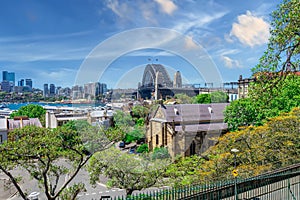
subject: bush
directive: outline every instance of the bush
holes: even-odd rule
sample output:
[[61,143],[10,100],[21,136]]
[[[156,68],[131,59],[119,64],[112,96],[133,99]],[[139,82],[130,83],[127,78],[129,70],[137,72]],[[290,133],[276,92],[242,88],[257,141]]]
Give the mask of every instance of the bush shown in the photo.
[[148,153],[149,151],[148,145],[147,144],[143,144],[137,148],[137,153]]

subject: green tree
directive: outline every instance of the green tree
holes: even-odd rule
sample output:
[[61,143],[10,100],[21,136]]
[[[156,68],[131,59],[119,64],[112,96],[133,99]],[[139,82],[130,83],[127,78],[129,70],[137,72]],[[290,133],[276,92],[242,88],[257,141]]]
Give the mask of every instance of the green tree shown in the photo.
[[211,103],[211,95],[209,94],[201,94],[197,95],[194,99],[193,102],[199,104],[207,104]]
[[149,151],[148,145],[147,144],[144,144],[140,145],[137,149],[137,153],[148,153]]
[[174,99],[175,97],[176,102],[180,104],[191,104],[192,102],[192,98],[185,94],[175,94]]
[[[271,23],[270,36],[267,49],[264,54],[261,58],[259,63],[256,67],[252,69],[253,73],[262,72],[268,72],[289,71],[289,67],[290,68],[295,71],[299,66],[300,40],[300,0],[284,0],[278,7],[271,15],[272,19]],[[274,73],[272,78],[274,80]]]
[[45,123],[45,115],[46,111],[42,106],[34,104],[28,104],[30,105],[23,106],[18,109],[18,110],[13,112],[10,116],[12,118],[18,116],[26,116],[30,118],[39,118],[39,119],[43,126]]
[[193,102],[198,104],[202,104],[217,103],[224,103],[228,102],[229,98],[227,94],[221,91],[216,91],[206,94],[200,94],[195,97],[194,96]]
[[263,122],[260,120],[259,122],[258,117],[259,112],[258,105],[249,98],[243,98],[245,99],[241,99],[231,102],[231,103],[226,109],[224,113],[224,119],[225,121],[228,125],[229,130],[233,131],[238,129],[238,127],[243,126],[255,125],[259,125]]
[[[0,161],[1,159],[0,170],[9,177],[13,185],[17,190],[22,198],[28,200],[27,195],[20,185],[18,176],[12,172],[12,169],[18,167],[28,172],[31,178],[35,179],[39,184],[48,200],[58,199],[62,195],[67,195],[63,192],[78,173],[81,168],[85,165],[95,152],[103,150],[112,145],[112,141],[107,138],[104,133],[100,132],[89,131],[79,134],[73,130],[64,128],[50,129],[42,128],[31,126],[27,126],[21,129],[16,129],[9,134],[9,140],[0,145]],[[68,193],[68,196],[72,195],[73,200],[82,188],[80,185],[73,185],[69,189],[76,192],[72,194]],[[64,179],[63,183],[61,183],[60,179]]]
[[225,117],[225,122],[227,122],[230,130],[237,130],[239,126],[257,125],[261,125],[269,118],[277,116],[283,112],[289,112],[292,108],[300,106],[300,76],[291,74],[286,76],[286,78],[282,80],[281,84],[277,84],[276,87],[270,87],[274,82],[255,82],[249,86],[249,91],[248,98],[242,99],[237,100],[232,102],[226,109],[224,113]]
[[211,102],[214,103],[227,103],[229,101],[229,97],[225,92],[219,91],[215,91],[217,92],[212,92],[211,95]]
[[159,184],[159,181],[165,169],[169,163],[169,159],[160,159],[152,160],[148,157],[145,157],[129,154],[122,152],[115,148],[111,148],[105,151],[97,153],[90,161],[88,165],[88,170],[90,173],[91,179],[91,183],[95,184],[99,179],[99,175],[103,173],[103,174],[109,178],[108,185],[112,187],[116,187],[126,189],[127,195],[131,195],[134,190],[139,190],[150,187],[154,185]]
[[269,119],[264,125],[255,127],[250,126],[235,132],[230,132],[217,139],[218,143],[200,156],[196,155],[191,157],[177,159],[166,169],[165,176],[168,184],[179,185],[189,185],[195,183],[204,183],[230,179],[234,178],[231,173],[234,168],[234,156],[231,152],[231,149],[236,148],[240,150],[236,155],[237,163],[237,167],[239,174],[239,178],[249,178],[263,173],[272,170],[298,163],[300,162],[300,148],[299,141],[300,137],[299,133],[300,123],[300,108],[295,108],[289,113],[283,113],[279,116]]

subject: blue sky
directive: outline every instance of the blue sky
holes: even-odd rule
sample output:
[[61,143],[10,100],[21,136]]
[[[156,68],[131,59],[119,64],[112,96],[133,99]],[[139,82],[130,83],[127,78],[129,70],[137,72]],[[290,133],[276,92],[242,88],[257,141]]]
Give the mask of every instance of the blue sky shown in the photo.
[[[134,36],[121,41],[115,36],[126,31],[149,27],[162,28],[175,31],[190,39],[186,40],[188,44],[197,45],[201,47],[219,72],[224,82],[236,81],[241,73],[245,78],[251,75],[250,69],[256,65],[266,46],[269,35],[270,14],[281,1],[277,0],[268,1],[264,0],[241,1],[236,0],[141,0],[60,0],[42,1],[38,0],[2,0],[0,8],[0,69],[16,72],[16,81],[22,78],[33,78],[33,87],[42,88],[43,83],[53,83],[59,86],[65,87],[74,85],[85,62],[103,43],[113,37],[117,38],[112,48],[105,49],[100,52],[111,52],[118,48],[118,43],[128,47],[142,37]],[[205,78],[198,74],[188,60],[177,52],[171,52],[164,49],[156,49],[150,48],[144,43],[143,48],[135,49],[120,55],[115,55],[115,59],[110,61],[108,66],[102,66],[102,58],[96,61],[99,68],[105,68],[105,73],[97,80],[107,83],[109,87],[120,88],[137,87],[138,82],[141,82],[144,67],[149,63],[159,63],[165,65],[173,79],[173,72],[180,70],[185,83],[201,83]],[[94,80],[87,74],[85,80],[90,82]],[[147,41],[149,45],[153,41]]]

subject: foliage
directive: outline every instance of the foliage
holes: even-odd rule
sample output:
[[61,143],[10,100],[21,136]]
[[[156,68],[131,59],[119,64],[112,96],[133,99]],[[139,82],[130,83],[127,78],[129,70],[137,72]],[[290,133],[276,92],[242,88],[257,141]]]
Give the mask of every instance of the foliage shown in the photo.
[[140,105],[136,105],[132,107],[132,114],[133,118],[138,119],[143,118],[141,119],[146,119],[146,116],[147,118],[149,112],[149,108],[148,108],[145,106]]
[[26,116],[30,118],[39,118],[39,119],[43,126],[45,123],[45,115],[46,111],[42,106],[34,104],[28,104],[30,105],[23,106],[19,108],[19,110],[13,112],[10,116],[10,118],[13,118],[17,116]]
[[177,161],[166,170],[166,175],[171,178],[173,183],[185,185],[192,183],[230,179],[234,178],[231,173],[234,168],[234,156],[231,152],[231,149],[235,148],[240,151],[236,154],[237,164],[237,168],[240,178],[252,177],[268,171],[300,162],[300,148],[299,141],[300,137],[299,133],[300,125],[300,108],[295,108],[289,113],[284,113],[277,117],[272,118],[262,126],[255,127],[251,126],[236,132],[230,132],[219,138],[217,145],[213,146],[204,154],[202,158],[196,156],[189,158],[183,158]]
[[193,102],[196,103],[201,104],[218,103],[224,103],[228,102],[229,98],[227,94],[221,91],[218,91],[214,92],[206,94],[200,94],[194,97]]
[[299,66],[300,40],[300,0],[284,0],[272,14],[271,28],[270,32],[271,36],[270,36],[267,49],[264,54],[261,58],[259,64],[251,70],[255,73],[263,72],[289,71],[289,67],[290,68],[295,71]]
[[161,148],[155,147],[152,154],[152,159],[165,159],[170,158],[170,156],[167,148],[165,147],[159,147]]
[[69,121],[65,124],[62,125],[63,128],[70,129],[74,131],[81,132],[85,130],[86,129],[91,126],[86,120],[73,120]]
[[269,83],[256,82],[250,85],[249,90],[249,98],[241,99],[234,101],[226,108],[225,113],[225,122],[227,122],[230,130],[237,130],[239,126],[258,125],[262,125],[266,119],[277,116],[283,112],[288,112],[295,107],[300,106],[300,76],[296,76],[291,74],[284,79],[281,84],[276,87],[270,87]]
[[185,94],[175,94],[174,99],[175,97],[176,102],[180,104],[191,104],[192,102],[192,98]]
[[118,128],[119,129],[121,129],[123,133],[125,133],[130,132],[133,128],[134,124],[135,124],[133,119],[130,114],[117,110],[114,114],[113,117],[114,122],[114,126]]
[[[9,139],[0,146],[0,161],[1,159],[0,169],[11,181],[16,188],[23,199],[27,199],[26,195],[22,188],[19,184],[17,176],[11,170],[17,167],[19,167],[27,171],[33,179],[37,180],[41,188],[43,189],[47,199],[52,200],[59,198],[80,170],[96,151],[100,151],[111,145],[111,141],[101,132],[95,132],[91,130],[81,133],[75,131],[64,127],[55,129],[49,129],[32,126],[27,126],[21,129],[16,129],[9,134]],[[80,187],[73,191],[77,191],[83,187]],[[85,153],[88,151],[88,155]]]
[[152,160],[145,155],[145,157],[129,154],[122,152],[115,148],[111,148],[105,151],[97,153],[90,161],[88,165],[88,170],[90,174],[90,179],[92,184],[95,184],[99,179],[99,175],[103,173],[103,174],[109,178],[109,183],[111,187],[116,187],[126,189],[127,195],[131,195],[134,190],[139,190],[150,187],[158,183],[159,179],[166,167],[169,163],[169,159]]
[[66,200],[75,200],[77,196],[80,192],[86,192],[86,191],[85,187],[83,183],[75,183],[75,184],[70,187],[69,187],[62,192],[61,199]]
[[249,127],[241,131],[229,133],[220,138],[218,144],[210,149],[207,153],[207,155],[211,160],[202,163],[202,169],[199,175],[204,179],[208,177],[217,177],[220,179],[230,177],[230,172],[233,168],[234,158],[230,153],[230,149],[235,148],[239,149],[240,151],[237,155],[237,163],[240,176],[247,177],[257,175],[265,171],[275,169],[300,162],[300,147],[298,142],[300,138],[299,132],[300,124],[300,108],[295,108],[292,112],[270,119],[265,125],[257,127]]
[[201,167],[200,163],[202,163],[203,158],[200,157],[196,155],[192,155],[194,156],[186,157],[177,157],[174,162],[170,165],[168,167],[165,172],[164,176],[168,177],[169,181],[168,180],[166,184],[176,186],[174,187],[185,185],[189,185],[194,184],[198,182],[198,180],[195,180],[195,176],[198,175],[198,171]]
[[144,144],[140,145],[137,149],[137,153],[148,153],[149,151],[148,145],[147,144]]
[[194,103],[203,104],[207,104],[211,103],[211,95],[209,94],[200,94],[196,96],[195,95],[193,102]]
[[238,129],[238,127],[243,126],[256,125],[260,125],[261,121],[258,120],[258,105],[249,98],[245,98],[243,99],[239,99],[235,101],[231,102],[231,104],[230,105],[226,107],[224,114],[225,119],[224,117],[225,122],[227,122],[229,130],[233,131]]
[[126,134],[124,140],[127,143],[129,143],[140,140],[145,138],[145,132],[144,128],[139,126],[135,126],[133,130],[127,133]]
[[227,103],[229,101],[229,97],[225,92],[219,91],[215,91],[217,92],[212,92],[211,95],[211,102],[214,103]]

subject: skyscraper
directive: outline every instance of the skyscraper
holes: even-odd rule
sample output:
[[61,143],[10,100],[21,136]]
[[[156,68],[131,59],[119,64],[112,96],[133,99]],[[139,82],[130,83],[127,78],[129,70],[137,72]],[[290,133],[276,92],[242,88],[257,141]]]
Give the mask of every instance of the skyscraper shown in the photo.
[[44,91],[43,95],[44,97],[48,97],[49,95],[49,91],[48,84],[44,84]]
[[26,79],[25,81],[25,85],[31,88],[32,88],[32,79]]
[[18,86],[24,86],[24,79],[20,79],[22,80],[18,81]]
[[55,85],[54,84],[50,84],[49,92],[49,96],[53,97],[54,95],[55,97]]
[[8,81],[8,72],[6,71],[2,71],[2,81]]
[[14,72],[2,71],[2,81],[7,81],[9,82],[11,87],[15,86],[15,74]]

